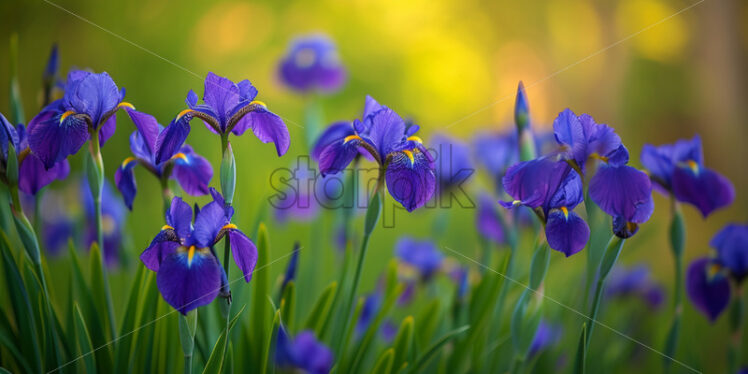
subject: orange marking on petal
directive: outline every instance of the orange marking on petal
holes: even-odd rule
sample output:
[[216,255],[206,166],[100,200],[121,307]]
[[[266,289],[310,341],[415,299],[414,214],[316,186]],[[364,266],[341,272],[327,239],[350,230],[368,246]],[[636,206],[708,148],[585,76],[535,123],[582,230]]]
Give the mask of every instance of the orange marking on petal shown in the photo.
[[264,102],[257,100],[255,100],[250,102],[250,105],[254,104],[263,106],[263,107],[267,108],[267,106]]
[[60,123],[64,123],[63,122],[68,116],[76,114],[74,111],[73,111],[70,110],[63,113],[60,118]]
[[350,141],[355,140],[362,140],[360,136],[356,135],[350,135],[344,138],[344,144]]
[[411,163],[411,165],[413,165],[415,160],[414,161],[414,156],[412,151],[408,150],[403,150],[403,152],[409,159]]
[[228,229],[237,229],[237,226],[234,224],[230,223],[226,225],[221,228],[221,230]]
[[178,120],[184,116],[185,115],[193,111],[192,109],[185,109],[178,113],[178,114],[176,118]]
[[420,137],[416,136],[411,136],[406,139],[406,140],[410,141],[414,141],[419,143],[422,144],[423,142],[423,141]]
[[166,225],[162,226],[161,231],[165,230],[173,230],[175,229],[171,226],[169,225]]
[[568,220],[568,213],[569,215],[568,208],[564,206],[563,205],[560,209],[563,213],[566,219],[567,218]]
[[181,159],[187,162],[189,161],[185,154],[181,152],[179,152],[170,158],[173,159]]
[[122,102],[117,105],[118,110],[120,108],[127,108],[132,110],[136,110],[135,109],[134,105],[128,102]]
[[197,248],[193,245],[189,247],[188,254],[188,266],[191,266],[192,261],[195,254],[196,249]]
[[129,157],[128,157],[122,162],[121,167],[123,169],[132,162],[133,162],[137,159],[136,158],[131,156]]

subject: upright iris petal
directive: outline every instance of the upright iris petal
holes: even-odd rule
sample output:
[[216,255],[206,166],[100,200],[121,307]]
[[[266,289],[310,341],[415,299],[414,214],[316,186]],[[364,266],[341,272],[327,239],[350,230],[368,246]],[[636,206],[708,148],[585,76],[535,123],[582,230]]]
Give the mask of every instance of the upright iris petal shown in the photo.
[[697,309],[708,317],[711,322],[714,322],[728,306],[730,299],[730,286],[728,280],[720,274],[710,274],[711,261],[707,258],[699,258],[691,263],[687,271],[686,278],[686,290],[691,301]]
[[729,274],[740,284],[748,274],[748,225],[744,224],[728,224],[714,236],[710,242],[710,246],[716,250],[717,255],[714,261],[717,265],[728,270]]
[[293,89],[302,92],[317,90],[329,92],[338,90],[346,81],[346,72],[340,61],[336,46],[326,35],[317,34],[300,37],[292,41],[287,53],[280,62],[279,75],[283,83]]
[[578,116],[568,108],[558,114],[558,116],[554,121],[553,127],[557,142],[566,148],[565,154],[567,159],[573,160],[579,166],[580,170],[584,171],[586,162],[589,158],[594,156],[606,160],[614,155],[621,145],[621,139],[609,126],[602,124],[597,124],[591,116],[584,114]]

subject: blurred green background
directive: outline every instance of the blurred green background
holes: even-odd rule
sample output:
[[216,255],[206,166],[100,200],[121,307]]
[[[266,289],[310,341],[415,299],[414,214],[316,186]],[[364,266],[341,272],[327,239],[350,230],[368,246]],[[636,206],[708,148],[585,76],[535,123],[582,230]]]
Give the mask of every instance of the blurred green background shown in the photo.
[[[138,110],[154,114],[164,126],[185,106],[184,99],[189,88],[202,95],[202,78],[209,70],[237,81],[248,77],[260,91],[258,98],[286,120],[293,141],[289,153],[277,159],[273,145],[262,144],[250,134],[231,138],[238,164],[236,222],[249,229],[260,206],[274,193],[268,181],[273,169],[290,165],[297,155],[306,153],[302,130],[305,98],[280,85],[275,68],[292,36],[312,32],[326,32],[336,41],[350,77],[342,91],[322,99],[327,121],[359,117],[366,93],[420,124],[423,139],[438,131],[469,140],[477,130],[510,128],[517,81],[525,81],[534,128],[548,130],[556,114],[567,107],[614,127],[631,152],[635,165],[643,143],[664,143],[699,133],[703,141],[706,164],[731,178],[738,194],[734,204],[704,220],[692,207],[685,207],[688,230],[686,261],[709,252],[708,241],[726,222],[746,220],[748,146],[748,2],[736,0],[705,1],[677,15],[673,15],[698,1],[632,0],[618,1],[554,0],[531,2],[503,1],[366,1],[245,2],[241,1],[129,1],[7,0],[0,3],[0,55],[5,57],[11,33],[19,33],[20,82],[28,121],[39,109],[41,76],[52,43],[58,43],[63,73],[73,66],[108,72]],[[647,261],[655,271],[655,277],[670,289],[673,263],[668,245],[669,201],[657,194],[655,214],[623,252],[621,262],[625,264]],[[396,227],[375,231],[361,289],[372,289],[381,270],[392,255],[393,242],[402,234],[428,238],[436,211],[424,210],[410,214],[396,210]],[[136,173],[140,189],[127,225],[130,257],[134,259],[163,224],[157,181],[140,168]],[[725,317],[713,327],[687,303],[684,339],[714,342],[708,345],[683,344],[678,356],[696,364],[710,355],[705,352],[690,356],[700,348],[723,357],[727,338]],[[575,294],[586,261],[583,254],[567,259],[554,251],[545,293],[562,301]],[[440,243],[477,259],[478,245],[472,209],[451,208],[449,230]],[[270,261],[290,251],[296,238],[306,245],[312,242],[307,224],[280,225],[268,222],[273,248]],[[134,128],[125,114],[118,114],[118,130],[103,150],[108,179],[129,152],[127,139]],[[220,140],[196,121],[188,142],[211,161],[217,174],[220,157]],[[653,329],[632,335],[659,348],[671,314],[668,306],[653,317]],[[333,258],[331,246],[302,249],[302,263],[313,256]],[[8,87],[9,59],[0,57],[0,87]],[[480,175],[470,187],[471,192],[490,189],[489,179]],[[611,344],[634,344],[599,328]],[[8,90],[0,90],[0,111],[8,113]],[[335,278],[335,272],[319,272],[317,287]],[[112,275],[124,281],[133,270],[129,266]],[[278,274],[286,263],[282,260],[270,269]],[[659,362],[659,356],[649,352],[645,359]],[[79,170],[82,162],[75,157],[72,168]],[[187,201],[207,202],[205,197]],[[603,322],[616,317],[603,315]]]

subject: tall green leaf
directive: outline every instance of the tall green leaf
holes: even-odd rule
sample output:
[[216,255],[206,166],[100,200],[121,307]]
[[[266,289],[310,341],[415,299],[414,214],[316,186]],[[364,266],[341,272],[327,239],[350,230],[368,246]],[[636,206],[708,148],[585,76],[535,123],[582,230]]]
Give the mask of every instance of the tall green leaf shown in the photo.
[[401,367],[406,362],[408,355],[412,350],[414,331],[414,320],[412,316],[408,316],[403,321],[393,342],[394,354],[391,373],[394,373],[394,370]]
[[471,327],[467,325],[450,331],[439,339],[424,352],[421,356],[417,358],[413,365],[406,368],[407,373],[417,373],[424,368],[431,358],[448,342],[460,334],[468,330]]
[[228,336],[231,330],[246,307],[244,304],[239,311],[230,321],[226,329],[221,334],[215,344],[203,371],[204,374],[209,374],[220,373],[222,369],[224,361],[224,355],[226,348]]
[[305,324],[305,329],[311,329],[315,331],[316,336],[321,336],[322,327],[325,325],[331,314],[333,301],[337,292],[338,287],[337,282],[332,282],[322,293],[315,303],[309,315]]
[[274,373],[275,369],[274,363],[271,363],[275,355],[275,348],[277,339],[278,331],[280,327],[281,321],[281,312],[279,309],[274,315],[272,327],[270,335],[267,344],[266,343],[262,360],[260,373]]
[[78,340],[78,344],[83,362],[84,362],[86,372],[91,373],[96,372],[96,367],[95,356],[93,352],[94,349],[89,334],[88,329],[86,326],[84,318],[77,304],[74,305],[76,333]]
[[123,322],[119,334],[120,338],[116,343],[114,367],[115,373],[122,373],[126,372],[129,365],[132,342],[134,338],[131,333],[134,329],[137,316],[139,298],[143,291],[142,287],[146,269],[144,266],[139,266],[131,287],[126,308]]
[[285,323],[286,327],[289,331],[293,329],[293,325],[296,299],[295,285],[295,281],[289,281],[285,287],[281,301],[281,307],[280,307],[282,319]]
[[375,363],[371,371],[371,374],[385,374],[390,373],[392,369],[395,352],[393,348],[389,348],[382,353]]

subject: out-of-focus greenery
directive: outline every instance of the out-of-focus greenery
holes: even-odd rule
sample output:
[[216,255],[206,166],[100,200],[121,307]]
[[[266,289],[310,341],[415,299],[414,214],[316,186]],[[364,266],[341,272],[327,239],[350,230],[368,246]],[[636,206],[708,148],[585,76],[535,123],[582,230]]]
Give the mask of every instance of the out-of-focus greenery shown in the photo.
[[[268,182],[272,170],[290,165],[297,155],[305,154],[303,123],[304,98],[281,86],[274,71],[290,40],[296,34],[323,31],[336,41],[350,78],[342,91],[322,99],[328,121],[359,117],[366,93],[419,123],[423,137],[442,131],[469,140],[478,130],[510,128],[516,82],[525,81],[534,129],[549,129],[555,114],[567,107],[614,127],[631,152],[635,166],[643,143],[664,143],[699,133],[703,139],[706,164],[731,178],[737,190],[736,203],[705,220],[691,207],[684,209],[689,232],[685,260],[708,253],[708,241],[725,222],[746,220],[748,175],[744,161],[748,159],[748,105],[748,59],[748,4],[736,0],[706,1],[669,19],[665,19],[697,1],[633,0],[618,1],[552,0],[537,2],[495,1],[334,1],[272,2],[216,1],[126,1],[13,0],[0,2],[0,56],[6,55],[10,33],[19,33],[19,73],[27,120],[39,110],[41,74],[52,42],[59,46],[63,71],[75,67],[109,72],[118,85],[127,88],[127,101],[166,124],[183,108],[188,89],[202,93],[202,79],[209,70],[236,80],[247,78],[260,90],[259,98],[285,119],[293,138],[289,153],[277,159],[272,145],[265,145],[249,134],[231,138],[237,161],[236,223],[249,228],[258,210],[274,192]],[[668,200],[658,194],[654,216],[624,250],[621,263],[649,262],[657,280],[671,288],[672,264],[666,232],[669,219]],[[712,326],[686,302],[682,343],[676,357],[699,368],[721,367],[728,339],[726,317]],[[380,229],[373,235],[361,290],[371,290],[392,254],[393,242],[402,234],[429,237],[436,211],[424,210],[410,214],[397,209],[394,228]],[[127,224],[129,257],[135,260],[163,224],[158,183],[143,170],[137,170],[139,192]],[[330,235],[323,235],[324,248],[307,247],[313,242],[307,224],[277,224],[268,222],[273,248],[270,260],[289,252],[295,239],[302,242],[302,272],[309,272],[310,257],[334,258]],[[604,311],[601,320],[660,350],[672,311],[666,306],[648,318],[646,326],[628,326],[641,317],[625,309]],[[566,259],[554,251],[544,293],[558,300],[576,300],[582,289],[579,280],[586,262],[583,254]],[[450,225],[439,243],[478,259],[479,247],[473,223],[474,209],[450,208]],[[134,128],[125,114],[118,114],[118,130],[103,150],[108,179],[129,151],[127,138]],[[188,142],[213,163],[217,177],[220,141],[195,120]],[[126,286],[140,264],[131,260],[130,266],[111,271],[116,309],[124,307]],[[552,304],[550,311],[572,324],[558,350],[572,355],[582,318]],[[635,349],[634,343],[600,327],[595,342],[616,349]],[[55,289],[65,288],[67,259],[49,259]],[[314,295],[337,276],[337,269],[316,272]],[[661,357],[645,348],[635,357],[658,369]],[[8,59],[0,57],[0,88],[8,86]],[[489,180],[483,175],[470,186],[471,192],[490,188]],[[0,90],[0,112],[8,113],[8,91]],[[286,261],[270,266],[270,280],[275,280]],[[82,159],[75,156],[70,163],[79,171]],[[528,264],[530,252],[528,248],[520,264]],[[298,307],[311,308],[311,297]],[[207,202],[204,197],[187,201]]]

